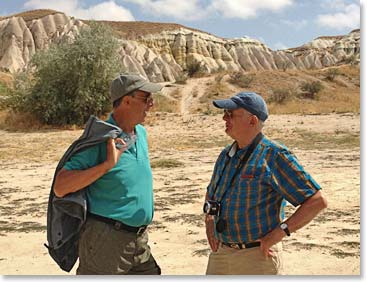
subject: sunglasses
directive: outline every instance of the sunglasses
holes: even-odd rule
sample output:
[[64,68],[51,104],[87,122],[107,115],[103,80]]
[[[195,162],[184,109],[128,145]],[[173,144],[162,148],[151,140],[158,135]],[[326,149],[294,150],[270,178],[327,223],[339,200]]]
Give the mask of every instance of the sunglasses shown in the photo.
[[152,104],[153,102],[153,98],[150,96],[144,96],[146,97],[132,95],[132,97],[139,99],[143,101],[144,101],[145,104]]

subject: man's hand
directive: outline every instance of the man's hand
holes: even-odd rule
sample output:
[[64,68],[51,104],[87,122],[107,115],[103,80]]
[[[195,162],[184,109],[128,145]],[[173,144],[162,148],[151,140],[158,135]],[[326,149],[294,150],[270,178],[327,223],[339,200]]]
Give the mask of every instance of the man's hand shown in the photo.
[[214,220],[213,216],[207,215],[206,215],[205,219],[206,229],[206,233],[209,244],[213,252],[215,252],[217,251],[219,246],[219,242],[215,237],[214,229],[215,223],[214,225]]
[[[121,154],[126,150],[126,143],[120,138],[112,139],[111,137],[107,142],[107,158],[105,162],[108,170],[112,169],[116,164],[120,158]],[[120,143],[122,146],[122,148],[121,149],[117,149],[116,147],[116,143]]]
[[270,248],[274,245],[281,241],[284,237],[285,235],[284,231],[279,228],[281,227],[278,227],[273,230],[260,239],[261,244],[260,246],[260,250],[265,258],[270,257],[268,256],[273,256],[273,253],[271,249]]

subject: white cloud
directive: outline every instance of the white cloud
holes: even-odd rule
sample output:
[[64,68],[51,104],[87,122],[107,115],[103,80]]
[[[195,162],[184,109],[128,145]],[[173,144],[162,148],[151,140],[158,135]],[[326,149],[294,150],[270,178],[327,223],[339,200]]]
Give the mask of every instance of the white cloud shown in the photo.
[[359,28],[360,26],[360,6],[355,4],[351,4],[344,7],[344,10],[340,12],[332,14],[327,14],[319,15],[317,19],[317,23],[321,26],[337,29],[341,30],[347,28],[352,29]]
[[123,7],[118,5],[113,1],[109,1],[103,2],[93,6],[87,8],[83,8],[78,0],[48,1],[50,0],[30,0],[25,3],[24,7],[31,9],[51,9],[63,12],[70,16],[82,19],[107,20],[114,21],[134,21],[134,17],[131,12]]
[[194,0],[120,0],[123,2],[133,3],[139,5],[143,12],[156,16],[166,16],[173,17],[177,19],[188,20],[202,19],[208,16],[219,16],[227,18],[239,18],[246,19],[256,17],[259,10],[263,10],[278,11],[292,4],[293,0],[276,0],[278,1],[270,0],[210,0],[206,1]]
[[199,19],[206,16],[207,12],[204,8],[199,5],[200,0],[138,0],[123,0],[123,2],[128,2],[133,3],[139,5],[143,12],[155,16],[165,16],[183,20],[192,20]]
[[308,20],[303,19],[301,20],[295,21],[285,20],[281,20],[282,23],[286,25],[291,27],[296,30],[300,30],[308,25]]
[[330,9],[337,10],[344,10],[347,5],[347,4],[345,0],[323,0],[320,4],[321,7],[330,10]]
[[214,10],[221,14],[227,18],[239,18],[244,19],[253,18],[257,16],[259,10],[263,10],[278,11],[288,6],[292,5],[292,0],[280,0],[276,1],[272,0],[213,0],[210,6],[209,5],[209,10]]

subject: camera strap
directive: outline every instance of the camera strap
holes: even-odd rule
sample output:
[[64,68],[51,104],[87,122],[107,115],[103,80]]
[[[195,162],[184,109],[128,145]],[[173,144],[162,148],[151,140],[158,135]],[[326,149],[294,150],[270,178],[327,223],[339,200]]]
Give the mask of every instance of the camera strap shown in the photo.
[[[232,187],[234,181],[237,175],[246,164],[249,158],[263,137],[263,134],[260,132],[261,133],[257,134],[253,141],[250,145],[246,152],[244,157],[240,160],[240,165],[238,165],[234,174],[231,179],[230,183],[226,188],[224,192],[221,196],[219,201],[217,202],[221,202],[224,197],[229,189],[231,187]],[[221,172],[221,174],[216,184],[216,186],[214,190],[213,195],[214,196],[218,188],[220,182],[223,176],[225,170],[229,162],[231,157],[229,156],[228,156],[225,164]]]

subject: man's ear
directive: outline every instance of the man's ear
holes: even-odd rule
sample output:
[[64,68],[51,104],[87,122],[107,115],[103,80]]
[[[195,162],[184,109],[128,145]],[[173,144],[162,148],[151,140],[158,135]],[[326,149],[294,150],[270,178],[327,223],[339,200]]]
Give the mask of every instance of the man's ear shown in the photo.
[[257,116],[256,115],[252,115],[250,119],[250,125],[254,127],[255,126],[258,124],[259,120]]
[[128,95],[124,97],[122,101],[122,103],[124,103],[126,105],[130,105],[131,103],[131,99],[132,97]]

